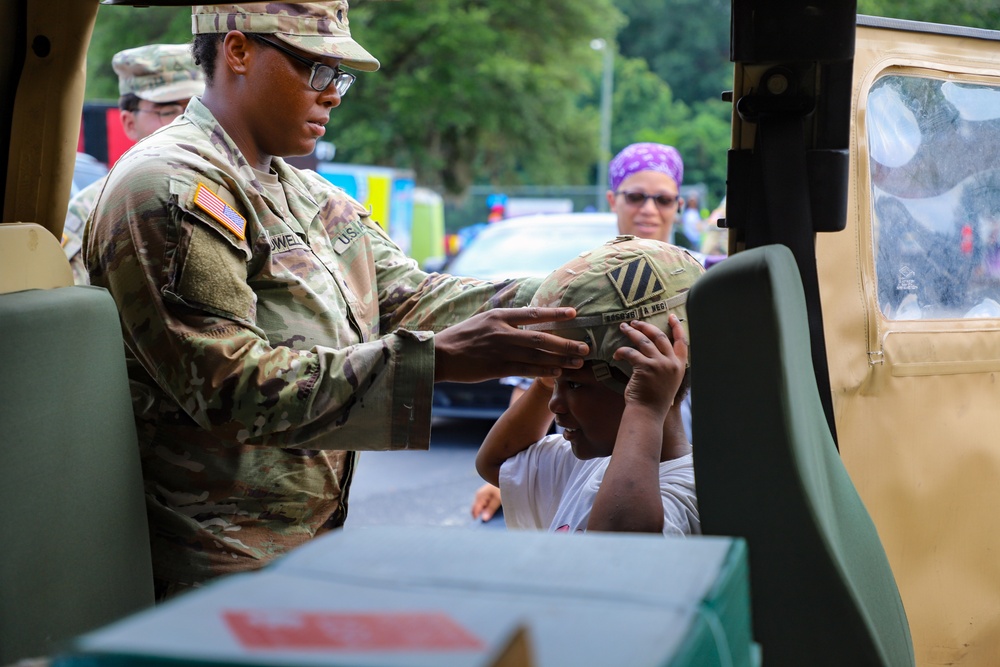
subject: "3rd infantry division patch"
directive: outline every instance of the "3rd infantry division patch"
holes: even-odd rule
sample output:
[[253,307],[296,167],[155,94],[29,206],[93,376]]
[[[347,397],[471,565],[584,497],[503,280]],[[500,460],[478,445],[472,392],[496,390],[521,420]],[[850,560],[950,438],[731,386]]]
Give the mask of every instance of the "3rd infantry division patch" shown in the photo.
[[664,284],[660,277],[646,258],[639,257],[609,271],[607,275],[622,299],[622,304],[628,307],[647,300],[660,294],[665,291]]

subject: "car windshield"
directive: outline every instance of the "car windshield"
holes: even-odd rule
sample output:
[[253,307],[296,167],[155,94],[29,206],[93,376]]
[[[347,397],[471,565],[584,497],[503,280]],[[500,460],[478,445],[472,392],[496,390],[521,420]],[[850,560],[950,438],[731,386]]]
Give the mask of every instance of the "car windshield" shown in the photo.
[[613,216],[606,220],[570,221],[540,221],[536,224],[524,224],[520,221],[509,223],[494,223],[480,232],[446,269],[450,274],[488,279],[522,276],[543,277],[580,253],[612,239],[618,232]]

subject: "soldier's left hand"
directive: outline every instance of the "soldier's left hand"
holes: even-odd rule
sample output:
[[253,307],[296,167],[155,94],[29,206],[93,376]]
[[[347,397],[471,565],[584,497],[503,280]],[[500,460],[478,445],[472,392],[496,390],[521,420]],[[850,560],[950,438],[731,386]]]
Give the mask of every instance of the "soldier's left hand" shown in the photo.
[[530,308],[497,308],[474,316],[435,334],[435,381],[474,382],[507,376],[550,377],[559,375],[562,368],[580,368],[588,351],[587,344],[544,332],[519,329],[521,325],[568,320],[575,317],[575,308]]

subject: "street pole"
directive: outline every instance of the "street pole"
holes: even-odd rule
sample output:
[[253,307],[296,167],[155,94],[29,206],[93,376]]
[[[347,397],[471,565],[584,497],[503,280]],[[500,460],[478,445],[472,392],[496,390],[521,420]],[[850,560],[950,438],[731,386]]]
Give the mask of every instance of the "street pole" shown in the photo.
[[607,187],[607,169],[610,158],[611,126],[613,84],[614,56],[612,45],[603,39],[598,38],[591,41],[591,49],[603,51],[603,71],[601,95],[601,115],[599,157],[595,188],[596,200],[596,207],[598,211],[608,211],[607,199],[604,195]]

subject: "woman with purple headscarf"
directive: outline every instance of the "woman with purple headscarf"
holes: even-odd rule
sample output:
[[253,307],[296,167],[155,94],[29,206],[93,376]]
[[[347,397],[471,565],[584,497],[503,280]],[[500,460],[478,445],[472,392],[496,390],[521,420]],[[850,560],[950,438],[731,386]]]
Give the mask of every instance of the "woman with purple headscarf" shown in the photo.
[[617,214],[619,233],[668,242],[672,242],[672,228],[683,205],[683,199],[678,195],[683,179],[683,162],[679,153],[674,147],[656,143],[636,143],[628,146],[615,156],[609,165],[608,175],[609,189],[606,195],[611,211]]

